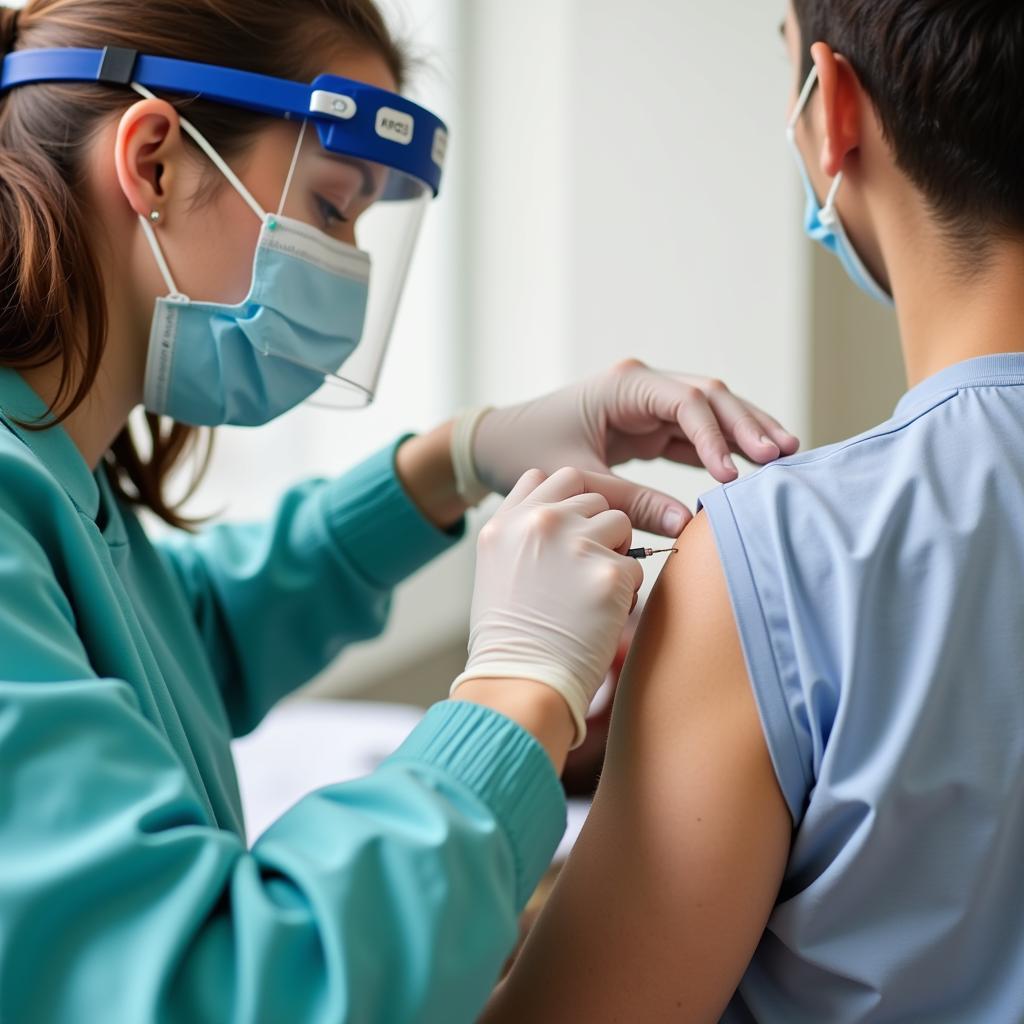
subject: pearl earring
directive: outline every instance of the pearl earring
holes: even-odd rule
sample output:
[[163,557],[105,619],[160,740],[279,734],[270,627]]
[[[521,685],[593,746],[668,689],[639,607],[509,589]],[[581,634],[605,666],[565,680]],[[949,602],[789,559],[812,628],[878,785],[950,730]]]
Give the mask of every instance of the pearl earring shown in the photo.
[[149,216],[150,221],[154,224],[156,224],[160,222],[162,215],[159,210],[153,210]]

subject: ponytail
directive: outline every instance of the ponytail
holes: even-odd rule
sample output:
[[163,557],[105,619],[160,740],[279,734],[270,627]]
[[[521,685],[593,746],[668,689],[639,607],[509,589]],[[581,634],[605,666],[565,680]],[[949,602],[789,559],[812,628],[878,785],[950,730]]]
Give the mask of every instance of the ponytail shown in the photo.
[[[45,142],[54,132],[38,137],[16,109],[25,97],[4,96],[0,110],[0,363],[22,371],[56,363],[61,372],[50,415],[40,422],[21,424],[28,430],[44,430],[64,422],[85,400],[96,381],[105,348],[107,317],[101,269],[90,244],[75,154],[74,135],[68,132],[63,150],[46,151]],[[106,456],[105,469],[115,490],[131,503],[146,507],[170,525],[187,529],[195,525],[169,504],[164,495],[165,482],[183,456],[193,447],[200,433],[193,428],[173,423],[166,432],[158,417],[147,415],[150,457],[143,460],[127,425]],[[21,10],[4,7],[0,9],[0,46],[6,55],[17,42]],[[192,494],[210,458],[210,443],[186,498]]]
[[[100,270],[86,240],[84,215],[69,184],[39,145],[7,122],[0,147],[0,350],[4,364],[20,369],[34,369],[60,360],[62,370],[57,402],[64,411],[48,424],[62,422],[81,404],[95,381],[107,329]],[[11,23],[5,15],[4,28]],[[77,377],[73,393],[71,381]]]

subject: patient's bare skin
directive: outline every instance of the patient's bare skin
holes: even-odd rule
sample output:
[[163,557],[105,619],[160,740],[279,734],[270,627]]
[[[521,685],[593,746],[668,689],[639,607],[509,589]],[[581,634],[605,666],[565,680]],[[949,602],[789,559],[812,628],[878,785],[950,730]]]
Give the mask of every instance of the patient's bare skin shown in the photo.
[[482,1018],[486,1024],[582,1021],[633,1022],[717,1021],[734,993],[761,936],[776,899],[790,847],[791,819],[770,763],[710,525],[702,515],[686,531],[649,602],[616,701],[606,765],[590,820],[517,964]]

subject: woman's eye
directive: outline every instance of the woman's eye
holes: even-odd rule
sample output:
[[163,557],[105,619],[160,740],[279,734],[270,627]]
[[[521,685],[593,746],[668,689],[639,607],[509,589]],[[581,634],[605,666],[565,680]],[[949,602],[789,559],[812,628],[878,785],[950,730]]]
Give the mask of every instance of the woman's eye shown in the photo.
[[319,209],[320,215],[324,222],[329,227],[332,223],[339,224],[345,224],[349,222],[347,217],[325,198],[319,195],[315,195],[315,199]]

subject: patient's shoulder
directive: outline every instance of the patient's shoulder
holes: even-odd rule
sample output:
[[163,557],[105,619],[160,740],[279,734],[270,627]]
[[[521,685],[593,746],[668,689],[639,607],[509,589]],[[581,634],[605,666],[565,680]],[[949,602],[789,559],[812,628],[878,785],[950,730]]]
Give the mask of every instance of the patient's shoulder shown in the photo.
[[919,419],[886,425],[850,441],[781,461],[703,497],[704,547],[712,533],[720,574],[724,574],[733,621],[746,659],[747,674],[759,708],[769,749],[794,821],[799,820],[820,768],[847,682],[846,666],[864,636],[875,636],[891,602],[920,583],[909,577],[907,566],[918,564],[898,556],[915,544],[915,521],[900,511],[920,501],[922,482],[918,467],[930,441],[918,427]]
[[[700,503],[710,522],[735,604],[756,595],[768,613],[794,603],[794,595],[809,594],[819,609],[833,607],[856,575],[841,571],[853,561],[867,566],[903,544],[908,520],[898,512],[919,495],[923,484],[920,466],[927,464],[933,426],[924,415],[886,423],[853,439],[781,460],[703,496]],[[813,615],[813,606],[802,604],[801,616]]]
[[718,534],[720,517],[727,513],[741,533],[807,550],[809,539],[821,539],[829,548],[835,540],[848,545],[858,533],[885,519],[887,511],[902,506],[911,491],[920,491],[922,484],[938,491],[949,486],[950,478],[933,455],[944,447],[944,438],[962,431],[956,408],[943,394],[927,405],[913,407],[876,427],[847,440],[784,458],[702,497],[701,505],[709,511]]
[[717,689],[730,684],[746,689],[746,672],[722,566],[708,516],[699,514],[676,543],[677,553],[668,560],[646,605],[626,672],[633,685],[644,690],[656,711],[652,728],[658,728],[658,722],[672,730],[673,713],[687,714],[690,702],[701,699],[702,688],[712,684]]

